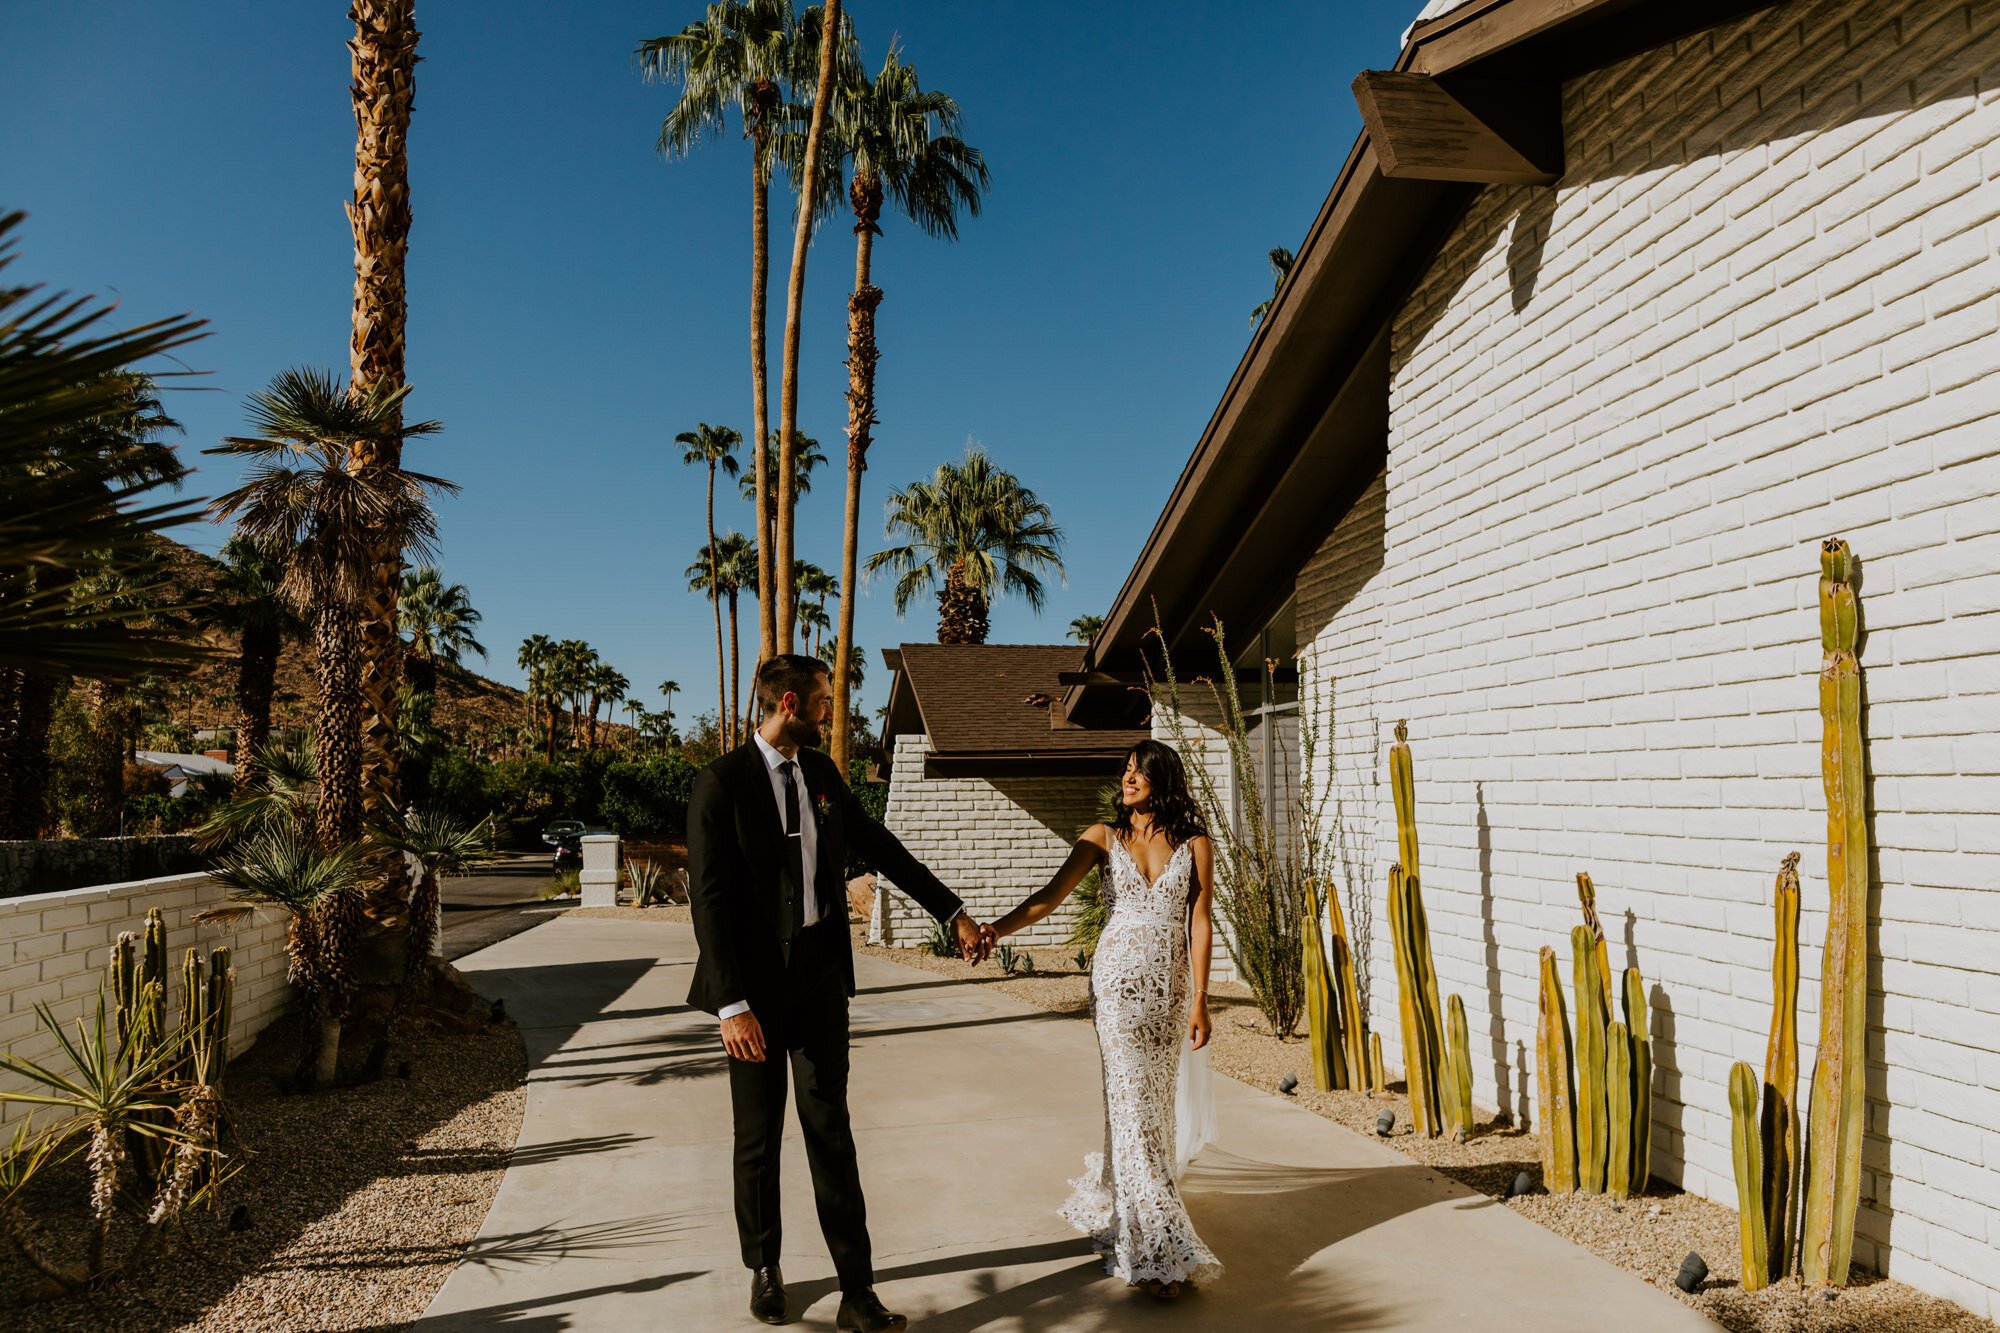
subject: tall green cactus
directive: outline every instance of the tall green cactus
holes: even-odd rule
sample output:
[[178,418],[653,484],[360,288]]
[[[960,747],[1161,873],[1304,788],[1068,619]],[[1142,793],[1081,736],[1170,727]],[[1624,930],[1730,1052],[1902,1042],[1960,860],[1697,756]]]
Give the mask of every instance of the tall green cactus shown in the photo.
[[1329,883],[1326,902],[1331,938],[1330,960],[1336,991],[1340,1001],[1344,1053],[1351,1088],[1362,1089],[1371,1086],[1367,1045],[1367,1017],[1361,1007],[1352,947],[1337,887]]
[[1743,1290],[1753,1292],[1768,1285],[1773,1275],[1768,1248],[1769,1234],[1765,1217],[1764,1170],[1758,1108],[1760,1085],[1755,1072],[1747,1063],[1739,1061],[1732,1066],[1729,1083],[1734,1171],[1739,1200],[1739,1233]]
[[1302,933],[1303,981],[1308,1040],[1316,1086],[1323,1091],[1347,1087],[1345,1051],[1341,1038],[1338,999],[1321,929],[1321,904],[1314,884],[1308,880],[1305,888],[1310,914]]
[[1650,1089],[1652,1074],[1652,1055],[1650,1033],[1650,1011],[1640,970],[1633,966],[1625,971],[1623,988],[1624,1020],[1631,1046],[1631,1074],[1630,1188],[1634,1194],[1644,1194],[1650,1183],[1651,1141]]
[[1368,1037],[1369,1089],[1373,1096],[1380,1098],[1387,1095],[1387,1075],[1381,1040],[1379,1032],[1369,1032]]
[[1441,1034],[1434,1015],[1426,1008],[1419,956],[1427,951],[1419,928],[1412,920],[1422,909],[1401,866],[1393,863],[1389,869],[1388,916],[1399,985],[1399,1012],[1404,1045],[1405,1082],[1410,1102],[1412,1129],[1432,1138],[1444,1132],[1440,1066],[1442,1055]]
[[1612,975],[1609,964],[1606,937],[1596,910],[1594,885],[1588,872],[1576,872],[1576,879],[1580,903],[1586,927],[1591,931],[1596,943],[1598,974],[1603,986],[1603,1004],[1608,1014],[1612,1006]]
[[1587,926],[1578,925],[1572,932],[1575,1022],[1577,1189],[1586,1194],[1600,1193],[1604,1189],[1608,1140],[1606,1083],[1606,1014],[1603,1004],[1603,989],[1597,973],[1597,942]]
[[1633,1116],[1631,1046],[1625,1022],[1615,1020],[1607,1024],[1605,1042],[1606,1057],[1605,1066],[1607,1144],[1606,1149],[1605,1190],[1611,1197],[1620,1199],[1630,1196]]
[[1419,1131],[1433,1138],[1444,1131],[1445,1085],[1449,1076],[1437,979],[1429,942],[1427,919],[1422,900],[1414,806],[1414,774],[1406,721],[1397,721],[1389,754],[1390,779],[1397,824],[1400,862],[1391,868],[1389,903],[1390,928],[1395,944],[1405,1040],[1406,1081],[1410,1087],[1413,1124]]
[[1798,986],[1799,852],[1785,856],[1776,880],[1773,973],[1774,999],[1765,1071],[1761,1125],[1765,1209],[1772,1279],[1777,1280],[1787,1274],[1797,1231],[1798,1192],[1794,1183],[1798,1151],[1796,1006]]
[[1454,992],[1447,999],[1448,1058],[1446,1064],[1446,1081],[1448,1085],[1447,1107],[1450,1131],[1461,1141],[1470,1137],[1475,1125],[1475,1115],[1472,1097],[1472,1071],[1469,1050],[1468,1026],[1462,999]]
[[1865,1095],[1869,848],[1866,822],[1865,759],[1860,713],[1862,670],[1857,657],[1859,616],[1852,557],[1844,541],[1832,537],[1823,543],[1819,599],[1823,655],[1818,688],[1823,727],[1822,772],[1827,803],[1829,904],[1827,941],[1822,956],[1821,1023],[1812,1090],[1801,1260],[1802,1275],[1808,1285],[1847,1284],[1859,1194]]
[[1544,1187],[1552,1193],[1566,1193],[1576,1188],[1576,1136],[1569,1033],[1554,949],[1544,946],[1540,951],[1540,979],[1536,1045],[1537,1110],[1540,1121]]

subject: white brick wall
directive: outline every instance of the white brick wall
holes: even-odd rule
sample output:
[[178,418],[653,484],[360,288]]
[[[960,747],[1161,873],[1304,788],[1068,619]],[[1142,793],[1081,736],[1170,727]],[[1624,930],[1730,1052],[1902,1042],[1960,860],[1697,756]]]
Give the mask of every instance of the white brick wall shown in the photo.
[[[1302,642],[1338,676],[1339,765],[1349,811],[1373,811],[1373,894],[1395,837],[1381,757],[1395,718],[1410,719],[1428,907],[1440,980],[1469,1010],[1480,1100],[1515,1108],[1530,1088],[1538,947],[1567,948],[1577,869],[1593,873],[1616,967],[1640,966],[1654,1003],[1657,1171],[1733,1204],[1725,1076],[1734,1059],[1761,1068],[1769,1015],[1772,879],[1785,851],[1804,852],[1800,1040],[1810,1070],[1826,897],[1815,590],[1818,539],[1841,533],[1860,557],[1879,895],[1859,1260],[1992,1317],[2000,1312],[2000,629],[2000,5],[1800,0],[1574,81],[1563,90],[1569,173],[1552,189],[1492,187],[1481,194],[1396,322],[1385,511],[1371,520],[1366,499],[1300,579]],[[1373,1010],[1386,1047],[1397,1048],[1393,972],[1377,939]]]
[[[1188,780],[1212,830],[1233,816],[1227,808],[1234,781],[1227,740],[1221,726],[1223,712],[1207,694],[1207,686],[1183,681],[1178,731],[1185,744],[1177,746],[1188,772]],[[1211,980],[1240,980],[1229,946],[1228,924],[1222,904],[1217,900],[1212,910]],[[1155,705],[1150,722],[1153,738],[1171,746],[1176,746],[1176,724],[1171,712],[1165,705]],[[1216,802],[1203,801],[1203,788],[1196,767],[1206,770]],[[1193,671],[1193,664],[1180,663],[1178,669]]]
[[[1046,884],[1063,862],[1081,830],[1096,820],[1099,792],[1110,779],[1059,777],[933,778],[923,772],[928,737],[906,734],[897,737],[885,824],[923,864],[964,900],[969,914],[982,921],[994,920]],[[934,920],[905,895],[892,891],[878,894],[871,940],[914,948],[929,938]],[[1074,919],[1073,900],[1043,921],[1009,938],[1016,948],[1070,953],[1064,946]]]
[[[233,1049],[242,1051],[288,1002],[284,920],[266,912],[232,926],[194,924],[195,913],[226,902],[226,891],[206,875],[193,874],[102,886],[0,900],[0,1050],[65,1069],[59,1048],[38,1022],[33,1006],[44,1001],[66,1028],[94,1005],[99,981],[105,978],[111,943],[124,931],[143,933],[148,908],[160,907],[168,929],[170,1012],[178,1012],[180,964],[188,948],[230,947],[236,976],[231,1029]],[[23,1118],[30,1109],[14,1103],[0,1103],[0,1125]],[[27,1082],[0,1072],[0,1087],[26,1091]]]

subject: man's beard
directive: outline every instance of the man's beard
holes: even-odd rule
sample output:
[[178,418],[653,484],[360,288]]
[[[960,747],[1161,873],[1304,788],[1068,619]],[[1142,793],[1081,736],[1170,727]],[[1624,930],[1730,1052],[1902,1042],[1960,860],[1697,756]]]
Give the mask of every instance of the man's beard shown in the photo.
[[803,748],[817,748],[823,743],[823,733],[820,724],[795,715],[787,726],[787,739],[797,746]]

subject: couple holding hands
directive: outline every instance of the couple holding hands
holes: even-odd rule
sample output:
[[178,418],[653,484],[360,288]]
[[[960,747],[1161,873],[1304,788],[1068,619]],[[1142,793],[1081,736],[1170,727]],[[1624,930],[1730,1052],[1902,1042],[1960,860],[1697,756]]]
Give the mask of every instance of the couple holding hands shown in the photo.
[[1213,1100],[1206,1083],[1207,989],[1212,938],[1213,852],[1178,754],[1156,741],[1143,741],[1126,756],[1116,817],[1085,831],[1049,884],[990,925],[973,922],[959,900],[859,805],[831,758],[818,749],[833,709],[829,667],[817,658],[779,654],[759,665],[754,690],[764,719],[750,741],[701,770],[689,806],[690,900],[699,953],[688,1002],[718,1017],[728,1061],[734,1128],[734,1206],[743,1262],[751,1271],[750,1313],[770,1325],[790,1318],[780,1266],[779,1156],[789,1084],[794,1086],[819,1219],[842,1291],[836,1326],[849,1333],[882,1333],[908,1326],[878,1298],[849,1107],[848,1001],[855,989],[843,874],[850,845],[950,930],[961,953],[976,964],[1000,938],[1049,916],[1093,869],[1099,870],[1108,919],[1091,964],[1093,1014],[1104,1070],[1105,1146],[1090,1156],[1060,1214],[1092,1238],[1110,1273],[1165,1300],[1221,1275],[1221,1265],[1195,1232],[1178,1191],[1178,1174],[1213,1133]]

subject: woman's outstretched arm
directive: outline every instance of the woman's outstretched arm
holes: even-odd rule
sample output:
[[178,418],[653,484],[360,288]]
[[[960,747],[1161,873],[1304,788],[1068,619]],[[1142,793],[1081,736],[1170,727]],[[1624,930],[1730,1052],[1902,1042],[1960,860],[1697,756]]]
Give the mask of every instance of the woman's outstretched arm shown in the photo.
[[1048,884],[988,927],[994,938],[1002,937],[1040,921],[1050,915],[1088,875],[1089,871],[1102,863],[1109,852],[1109,829],[1099,823],[1085,831]]
[[1197,888],[1191,905],[1189,937],[1193,991],[1189,1014],[1190,1042],[1196,1050],[1207,1044],[1212,1032],[1207,1003],[1213,947],[1213,850],[1211,841],[1205,836],[1194,839],[1191,844],[1197,882]]

